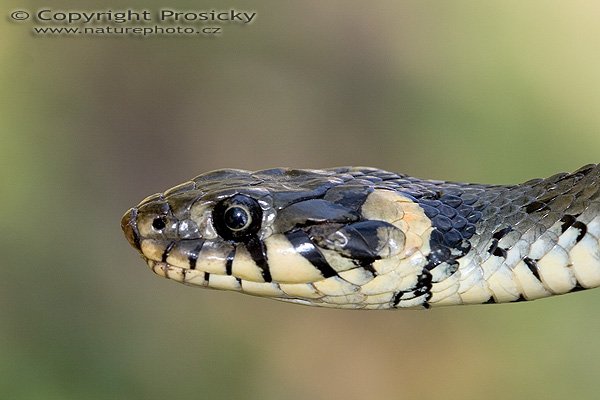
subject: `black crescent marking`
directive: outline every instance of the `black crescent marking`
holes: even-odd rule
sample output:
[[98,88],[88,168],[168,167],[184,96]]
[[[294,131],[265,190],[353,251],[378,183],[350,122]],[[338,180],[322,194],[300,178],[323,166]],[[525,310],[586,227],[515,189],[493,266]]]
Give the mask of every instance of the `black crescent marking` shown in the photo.
[[248,251],[252,259],[256,264],[260,268],[262,276],[265,282],[271,282],[272,280],[268,263],[267,256],[267,250],[265,245],[259,238],[255,236],[248,240],[245,244],[246,248]]
[[394,296],[393,301],[393,307],[396,308],[401,300],[401,298],[404,294],[406,292],[402,291],[398,291]]
[[572,215],[567,214],[563,216],[560,221],[562,222],[561,228],[561,232],[563,233],[571,226],[575,223],[576,219],[576,217]]
[[493,252],[492,254],[495,256],[503,258],[506,258],[507,256],[507,251],[504,249],[500,247],[496,247]]
[[232,251],[228,254],[226,261],[226,275],[232,275],[232,266],[236,251],[236,247],[234,247]]
[[494,254],[496,250],[498,247],[498,239],[494,238],[493,238],[489,250],[488,248],[488,253],[493,254]]
[[577,229],[580,231],[576,239],[576,243],[579,243],[587,233],[587,225],[580,221],[577,221],[572,224],[572,227]]
[[203,239],[195,248],[194,248],[190,254],[188,254],[188,261],[190,265],[189,269],[194,270],[195,270],[198,258],[201,250],[205,242]]
[[512,231],[512,229],[511,227],[507,227],[497,231],[493,234],[493,238],[498,240],[498,241]]
[[528,267],[529,269],[536,278],[540,281],[541,281],[537,264],[536,260],[534,260],[526,256],[523,260]]
[[176,243],[174,242],[176,241],[173,241],[168,244],[163,253],[161,259],[162,262],[166,262],[166,260],[168,257],[170,251],[172,250]]
[[313,243],[308,235],[303,230],[294,230],[289,232],[285,233],[286,237],[294,247],[297,253],[301,255],[309,261],[312,265],[318,269],[325,278],[337,276],[337,272],[331,267],[323,255]]

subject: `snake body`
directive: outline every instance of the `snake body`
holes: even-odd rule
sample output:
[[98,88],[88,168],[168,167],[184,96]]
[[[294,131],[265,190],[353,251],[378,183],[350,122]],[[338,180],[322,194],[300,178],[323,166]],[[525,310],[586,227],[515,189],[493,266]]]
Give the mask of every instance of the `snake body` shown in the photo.
[[150,196],[124,215],[121,225],[130,244],[138,250],[152,271],[161,276],[190,285],[238,292],[306,305],[356,309],[426,308],[445,305],[516,302],[572,292],[600,286],[600,165],[587,165],[572,173],[561,173],[546,179],[536,179],[517,185],[488,185],[425,180],[372,168],[352,167],[312,170],[277,168],[252,172],[230,169],[209,172],[164,192]]

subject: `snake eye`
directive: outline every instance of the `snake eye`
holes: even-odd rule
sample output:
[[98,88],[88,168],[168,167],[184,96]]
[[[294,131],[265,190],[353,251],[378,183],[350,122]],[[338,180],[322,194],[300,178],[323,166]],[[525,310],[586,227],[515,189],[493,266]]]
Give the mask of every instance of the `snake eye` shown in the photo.
[[153,219],[152,226],[154,230],[160,231],[166,227],[166,223],[164,215]]
[[213,212],[213,223],[216,230],[219,235],[226,240],[243,241],[250,238],[260,230],[262,218],[262,210],[257,201],[250,197],[239,194],[223,200],[215,205]]
[[248,226],[252,221],[248,211],[245,207],[236,205],[237,206],[232,206],[227,209],[224,214],[224,225],[232,231],[238,231],[242,230]]

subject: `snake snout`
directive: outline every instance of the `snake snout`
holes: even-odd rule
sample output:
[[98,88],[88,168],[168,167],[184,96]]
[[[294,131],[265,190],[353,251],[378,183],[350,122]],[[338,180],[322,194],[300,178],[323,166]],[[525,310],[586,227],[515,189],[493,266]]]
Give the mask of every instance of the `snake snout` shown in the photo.
[[140,239],[138,230],[137,225],[137,208],[131,208],[124,214],[121,220],[121,227],[128,241],[132,246],[138,250],[140,250]]

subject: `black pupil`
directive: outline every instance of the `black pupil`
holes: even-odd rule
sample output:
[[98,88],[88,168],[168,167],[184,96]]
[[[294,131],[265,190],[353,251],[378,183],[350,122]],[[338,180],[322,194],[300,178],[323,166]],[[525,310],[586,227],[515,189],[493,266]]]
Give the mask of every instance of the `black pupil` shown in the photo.
[[152,227],[157,230],[161,230],[165,228],[166,225],[164,217],[157,217],[153,220],[152,225]]
[[240,207],[231,207],[227,209],[224,215],[224,220],[225,224],[229,229],[234,230],[238,230],[242,229],[248,225],[249,220],[249,216],[246,210]]

